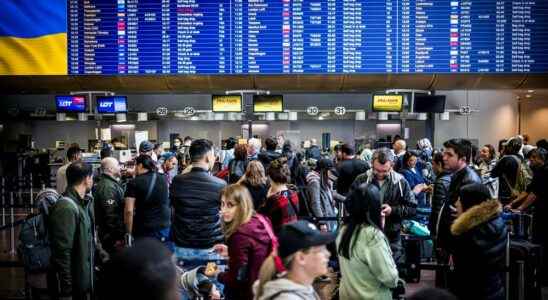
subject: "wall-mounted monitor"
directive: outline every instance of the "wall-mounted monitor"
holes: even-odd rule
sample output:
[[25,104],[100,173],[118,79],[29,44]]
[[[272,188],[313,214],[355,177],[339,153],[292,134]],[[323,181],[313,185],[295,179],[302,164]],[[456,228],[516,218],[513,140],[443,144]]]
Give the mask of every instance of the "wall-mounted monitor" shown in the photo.
[[86,112],[86,100],[85,96],[58,95],[56,98],[56,111],[60,113],[81,113]]
[[372,105],[372,110],[375,112],[401,112],[403,108],[403,95],[382,95],[378,94],[373,96]]
[[127,113],[127,96],[99,96],[96,100],[96,104],[97,112],[103,114],[123,113]]
[[445,103],[446,97],[443,95],[432,95],[434,96],[426,95],[415,95],[413,109],[414,112],[421,113],[443,113],[445,110]]
[[242,112],[242,99],[241,95],[212,95],[212,112]]
[[283,112],[283,95],[253,95],[253,112]]

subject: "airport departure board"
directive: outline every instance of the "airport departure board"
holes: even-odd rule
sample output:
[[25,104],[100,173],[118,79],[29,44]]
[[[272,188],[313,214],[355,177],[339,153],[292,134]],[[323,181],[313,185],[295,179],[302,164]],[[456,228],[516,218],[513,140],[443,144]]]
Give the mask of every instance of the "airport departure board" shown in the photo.
[[305,74],[461,73],[539,73],[548,72],[548,1],[507,1],[484,0],[479,1],[413,0],[151,0],[68,0],[68,74]]

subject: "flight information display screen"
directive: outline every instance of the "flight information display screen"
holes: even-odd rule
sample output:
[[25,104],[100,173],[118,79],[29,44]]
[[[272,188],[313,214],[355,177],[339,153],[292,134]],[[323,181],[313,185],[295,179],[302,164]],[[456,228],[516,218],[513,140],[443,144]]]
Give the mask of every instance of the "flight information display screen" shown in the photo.
[[548,1],[479,0],[475,1],[449,0],[192,0],[68,0],[68,74],[322,74],[429,73],[539,73],[548,72]]
[[83,96],[78,96],[60,95],[55,97],[56,101],[56,111],[59,112],[78,112],[78,113],[82,112],[86,112],[86,98]]

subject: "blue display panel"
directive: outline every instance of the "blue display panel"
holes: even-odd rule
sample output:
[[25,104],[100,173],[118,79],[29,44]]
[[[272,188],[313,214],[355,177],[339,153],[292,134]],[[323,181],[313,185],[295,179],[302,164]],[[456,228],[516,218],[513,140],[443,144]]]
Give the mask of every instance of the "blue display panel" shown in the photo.
[[422,0],[68,0],[68,18],[69,74],[239,74],[412,73],[477,73],[548,72],[548,1],[483,0],[479,1]]
[[127,96],[109,96],[101,97],[103,96],[97,98],[97,103],[96,107],[98,113],[127,113]]
[[84,96],[56,96],[56,111],[59,112],[86,112],[86,100]]

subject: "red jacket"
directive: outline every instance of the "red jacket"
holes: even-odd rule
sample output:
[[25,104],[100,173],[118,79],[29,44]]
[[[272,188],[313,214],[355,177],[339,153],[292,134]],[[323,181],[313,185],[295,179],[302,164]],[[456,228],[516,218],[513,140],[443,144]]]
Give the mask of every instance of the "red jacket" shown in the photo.
[[258,211],[270,219],[275,234],[277,235],[283,225],[294,222],[298,220],[299,200],[297,193],[291,190],[287,190],[269,196],[264,204]]
[[[252,286],[254,282],[258,277],[259,271],[262,264],[272,251],[272,242],[264,226],[255,214],[248,223],[242,224],[235,234],[231,235],[227,242],[229,257],[228,271],[218,275],[218,280],[225,285],[225,291],[226,299],[232,299],[253,300]],[[268,218],[264,218],[269,225]]]

